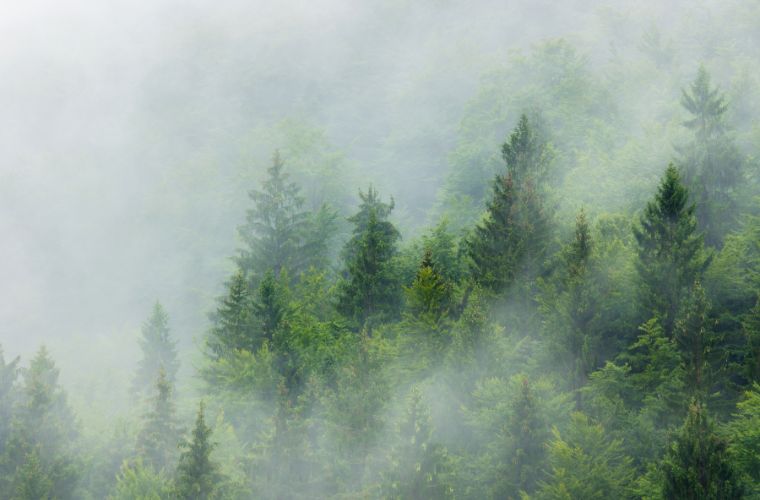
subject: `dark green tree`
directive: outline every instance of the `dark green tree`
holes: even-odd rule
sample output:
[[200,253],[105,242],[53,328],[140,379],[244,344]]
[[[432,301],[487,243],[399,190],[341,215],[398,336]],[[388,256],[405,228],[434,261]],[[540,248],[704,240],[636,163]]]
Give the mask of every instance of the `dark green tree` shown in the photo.
[[172,338],[169,327],[169,318],[162,305],[156,301],[149,319],[142,325],[142,335],[139,341],[142,353],[142,358],[139,362],[138,369],[133,382],[133,390],[135,394],[145,395],[149,394],[161,369],[165,370],[166,376],[170,383],[174,384],[179,366],[179,362],[177,358],[176,341]]
[[394,225],[387,219],[393,207],[393,202],[386,204],[380,201],[377,191],[370,187],[367,194],[359,193],[362,200],[358,213],[348,219],[354,226],[353,235],[344,249],[345,270],[344,277],[338,292],[338,309],[340,313],[352,320],[359,326],[365,325],[370,319],[380,321],[397,316],[401,303],[401,287],[393,265],[393,259],[397,252],[396,243],[401,236]]
[[507,470],[505,475],[508,491],[506,495],[500,494],[499,497],[512,495],[516,498],[520,492],[532,493],[535,488],[538,480],[541,475],[541,466],[545,457],[545,441],[547,437],[547,426],[540,412],[528,379],[523,378],[518,394],[512,402],[512,413],[508,421],[508,432],[511,438],[508,453]]
[[760,383],[760,297],[759,295],[756,304],[744,317],[742,323],[743,331],[745,338],[745,346],[742,364],[745,377],[750,381]]
[[194,426],[191,434],[191,438],[180,443],[182,450],[176,472],[175,489],[177,497],[183,500],[205,500],[217,498],[217,492],[222,479],[217,466],[210,457],[215,444],[211,440],[212,429],[205,423],[204,408],[204,403],[201,401]]
[[675,438],[662,464],[664,479],[662,493],[664,498],[712,500],[726,500],[743,498],[743,491],[727,453],[727,443],[715,433],[713,423],[700,403],[694,402],[690,407],[685,423]]
[[683,149],[684,181],[694,196],[697,204],[696,215],[700,229],[705,235],[706,244],[713,246],[721,246],[725,235],[737,226],[736,193],[743,179],[743,161],[740,153],[727,134],[725,124],[725,114],[728,108],[725,98],[718,89],[711,86],[710,75],[704,67],[700,66],[696,78],[688,90],[682,92],[681,104],[692,116],[683,124],[694,133],[694,140]]
[[137,450],[146,465],[151,466],[156,472],[173,470],[176,460],[176,450],[179,439],[171,384],[167,378],[165,371],[161,368],[155,386],[156,393],[151,401],[152,407],[144,416],[144,422],[137,441]]
[[207,339],[208,354],[215,360],[221,359],[236,350],[245,349],[254,353],[253,334],[255,326],[253,315],[252,299],[248,280],[242,270],[238,270],[233,276],[227,285],[227,293],[220,301],[216,311],[210,316],[213,324]]
[[406,412],[399,425],[398,443],[391,456],[391,470],[384,479],[383,488],[384,497],[394,499],[412,499],[416,500],[453,498],[453,490],[448,480],[449,466],[446,450],[432,440],[433,427],[429,411],[423,401],[420,391],[414,387],[409,395]]
[[680,317],[676,323],[674,335],[674,339],[681,352],[685,367],[686,387],[693,396],[700,398],[705,395],[709,385],[709,370],[708,355],[715,344],[708,315],[709,306],[704,290],[697,280],[690,291],[688,297],[684,302]]
[[695,281],[700,278],[709,261],[704,251],[702,235],[698,232],[694,212],[694,205],[688,205],[688,191],[681,182],[677,169],[671,164],[667,169],[653,201],[649,202],[640,219],[640,224],[634,228],[634,235],[637,241],[639,258],[636,265],[640,280],[640,306],[642,314],[658,316],[667,336],[672,336],[677,316],[680,310],[682,301]]

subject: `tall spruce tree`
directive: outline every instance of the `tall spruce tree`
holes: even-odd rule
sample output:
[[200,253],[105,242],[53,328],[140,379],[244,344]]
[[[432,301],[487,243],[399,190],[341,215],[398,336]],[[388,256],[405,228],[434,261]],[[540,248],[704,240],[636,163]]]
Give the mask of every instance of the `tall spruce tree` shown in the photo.
[[690,407],[685,423],[677,435],[664,460],[662,466],[664,477],[662,492],[664,498],[673,498],[715,500],[727,500],[743,498],[743,489],[739,482],[728,455],[726,442],[715,433],[714,425],[699,402],[694,402]]
[[507,173],[496,175],[491,198],[486,207],[486,216],[466,241],[466,250],[470,260],[471,273],[477,283],[495,292],[501,292],[510,286],[520,274],[535,275],[544,258],[548,233],[548,217],[544,206],[542,189],[549,156],[546,143],[538,138],[524,114],[508,141],[503,145],[502,152],[507,165]]
[[356,323],[360,327],[367,324],[368,320],[381,321],[397,316],[401,305],[401,286],[393,265],[393,258],[397,252],[396,244],[401,235],[393,224],[387,219],[393,207],[393,202],[386,204],[381,201],[376,190],[371,186],[366,194],[360,192],[361,204],[358,212],[347,220],[354,225],[353,236],[346,245],[343,254],[345,265],[344,279],[339,287],[338,306],[339,312]]
[[523,377],[518,394],[511,403],[512,413],[508,421],[508,431],[511,439],[508,454],[507,470],[505,476],[506,491],[499,493],[499,497],[516,497],[522,492],[532,493],[541,474],[541,466],[545,457],[545,440],[548,436],[545,422],[540,412],[528,379]]
[[636,266],[640,280],[640,307],[643,315],[658,316],[667,336],[672,336],[677,316],[683,300],[693,283],[701,276],[709,261],[704,250],[702,234],[698,232],[694,214],[695,206],[688,204],[688,191],[681,182],[679,174],[675,166],[671,164],[667,169],[653,201],[649,202],[641,217],[639,226],[634,226],[634,235],[638,244],[638,259]]
[[244,349],[254,353],[253,331],[255,327],[252,308],[252,299],[248,280],[243,270],[238,270],[233,276],[227,285],[227,294],[220,300],[216,311],[210,316],[213,323],[207,339],[207,345],[210,357],[216,360],[226,357],[234,351]]
[[173,470],[176,460],[176,450],[179,439],[174,404],[172,397],[172,387],[166,375],[166,371],[161,368],[155,386],[155,394],[151,402],[151,407],[144,417],[143,427],[138,436],[137,449],[145,464],[153,467],[156,472]]
[[720,246],[725,235],[737,226],[736,193],[743,179],[743,160],[739,151],[726,133],[725,114],[728,108],[725,98],[718,89],[711,86],[710,75],[701,65],[689,90],[682,92],[681,105],[692,115],[683,125],[694,133],[694,139],[682,150],[682,159],[685,183],[693,194],[697,204],[696,215],[700,230],[704,232],[706,243],[711,246]]
[[217,466],[210,457],[215,445],[211,440],[212,429],[206,424],[204,412],[204,403],[201,401],[190,439],[181,443],[182,450],[176,472],[175,487],[176,496],[183,500],[206,500],[217,498],[217,493],[222,479]]
[[142,358],[139,362],[138,369],[133,382],[133,393],[143,395],[149,394],[161,369],[165,370],[166,376],[170,383],[174,384],[179,366],[179,362],[177,358],[176,341],[172,338],[169,327],[169,318],[162,305],[157,301],[154,305],[151,315],[142,327],[142,336],[139,341],[142,353]]

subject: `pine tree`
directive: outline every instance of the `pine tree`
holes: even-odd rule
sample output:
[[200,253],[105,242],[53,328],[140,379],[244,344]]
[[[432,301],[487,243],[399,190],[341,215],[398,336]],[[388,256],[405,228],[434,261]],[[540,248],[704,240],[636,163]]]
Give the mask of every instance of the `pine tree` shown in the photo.
[[414,316],[428,315],[435,319],[439,318],[449,311],[452,301],[452,285],[444,277],[433,260],[431,249],[426,249],[415,279],[410,287],[405,288],[407,308]]
[[548,217],[543,205],[542,188],[549,156],[547,144],[538,138],[527,118],[524,114],[509,139],[503,146],[502,152],[507,165],[507,174],[498,174],[494,182],[491,200],[487,204],[486,216],[466,241],[467,253],[470,259],[471,273],[477,283],[493,291],[501,292],[511,285],[517,276],[523,273],[536,274],[541,265],[546,249],[548,230]]
[[447,480],[448,460],[446,450],[432,441],[432,424],[430,415],[419,390],[414,387],[409,396],[406,412],[399,426],[399,443],[393,451],[391,459],[391,470],[384,479],[383,489],[385,498],[419,500],[435,498],[440,499],[453,497],[453,490]]
[[688,190],[682,185],[677,169],[671,164],[667,169],[653,201],[649,202],[640,220],[640,225],[634,228],[634,235],[637,241],[639,258],[636,265],[641,285],[641,310],[648,314],[658,315],[667,336],[672,336],[677,315],[681,307],[682,299],[695,281],[700,278],[709,261],[704,252],[702,235],[697,232],[696,221],[694,215],[694,205],[688,205]]
[[346,268],[345,277],[339,289],[338,311],[359,326],[365,325],[369,319],[378,320],[388,319],[397,316],[401,300],[401,288],[393,266],[392,260],[397,251],[396,244],[401,235],[388,219],[394,203],[386,204],[380,201],[377,191],[370,187],[367,194],[360,193],[362,202],[358,213],[348,219],[354,226],[353,235],[345,247],[343,254]]
[[736,192],[742,182],[743,174],[743,161],[738,150],[726,133],[724,116],[728,108],[725,98],[717,88],[712,88],[709,74],[704,67],[700,66],[695,81],[691,84],[690,91],[682,91],[681,104],[692,116],[683,124],[694,133],[694,140],[683,150],[684,181],[694,194],[697,203],[696,216],[700,230],[704,232],[706,244],[713,246],[721,246],[724,236],[732,229],[736,227]]
[[138,436],[137,449],[145,464],[152,467],[157,472],[164,470],[173,470],[176,459],[175,452],[179,436],[176,421],[174,403],[172,399],[172,387],[164,370],[160,369],[155,387],[156,393],[152,401],[152,408],[144,416],[143,428]]
[[[527,378],[523,378],[518,395],[512,402],[512,408],[513,412],[508,422],[508,431],[511,438],[511,443],[507,468],[507,481],[510,493],[516,498],[520,491],[530,493],[535,489],[545,455],[545,424],[537,406],[533,392]],[[508,495],[498,495],[503,497]]]
[[162,305],[157,301],[154,305],[150,318],[142,325],[142,336],[139,341],[142,353],[142,358],[139,363],[133,384],[133,393],[138,394],[145,394],[149,393],[162,368],[166,371],[166,376],[170,383],[174,384],[179,364],[177,357],[176,344],[170,333],[168,324],[169,318]]
[[216,464],[210,459],[214,444],[211,440],[212,429],[205,423],[204,405],[201,401],[190,440],[181,443],[182,452],[179,459],[176,474],[175,487],[176,495],[183,500],[205,500],[216,498],[216,492],[221,481],[221,477]]
[[260,191],[252,190],[249,195],[255,206],[247,212],[245,224],[239,228],[239,233],[246,246],[241,252],[238,262],[240,268],[256,282],[270,269],[278,276],[284,268],[296,274],[303,269],[303,257],[304,235],[308,225],[308,213],[302,209],[304,202],[298,185],[288,181],[289,176],[284,171],[284,164],[279,152],[275,152],[271,166],[268,170],[268,175]]
[[43,500],[57,497],[53,488],[53,483],[44,469],[40,461],[39,450],[36,448],[29,452],[26,456],[25,462],[17,472],[15,495],[11,498],[14,500]]
[[687,499],[722,500],[739,499],[743,497],[743,491],[728,455],[726,442],[715,433],[713,423],[700,403],[694,402],[690,407],[685,423],[676,437],[666,456],[662,465],[664,476],[662,493],[664,498],[682,498]]
[[709,306],[704,290],[697,280],[683,305],[682,311],[675,327],[674,339],[681,351],[685,365],[686,387],[692,394],[699,398],[704,395],[708,387],[708,354],[714,342],[709,324],[708,312]]

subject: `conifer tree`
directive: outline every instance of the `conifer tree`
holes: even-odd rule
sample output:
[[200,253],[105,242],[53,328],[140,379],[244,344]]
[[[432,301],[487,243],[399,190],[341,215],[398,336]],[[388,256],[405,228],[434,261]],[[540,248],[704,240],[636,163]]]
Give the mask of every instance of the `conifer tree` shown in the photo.
[[504,291],[521,273],[536,274],[545,254],[548,229],[548,218],[542,198],[542,188],[550,155],[547,144],[538,138],[526,115],[522,116],[516,128],[501,150],[507,165],[507,174],[498,174],[495,179],[491,199],[487,204],[486,217],[475,229],[466,242],[468,255],[471,263],[471,273],[478,284],[497,292]]
[[693,193],[697,204],[696,215],[700,230],[704,232],[706,244],[713,246],[720,246],[726,233],[736,227],[736,192],[743,178],[743,161],[738,150],[726,133],[725,126],[725,114],[728,108],[725,98],[718,89],[711,86],[710,76],[704,66],[700,66],[696,78],[688,90],[682,92],[681,104],[692,116],[683,124],[694,133],[694,140],[683,150],[684,181]]
[[742,323],[743,331],[745,338],[745,346],[743,356],[743,369],[745,377],[750,381],[760,383],[760,297],[759,295],[756,304],[744,317]]
[[233,350],[245,349],[254,353],[253,331],[255,327],[252,308],[252,300],[248,280],[242,270],[238,270],[233,276],[227,286],[227,295],[221,298],[216,311],[212,316],[213,325],[210,331],[207,341],[210,356],[217,360],[229,355]]
[[211,440],[212,429],[205,423],[204,405],[201,401],[190,440],[182,441],[181,446],[182,450],[176,472],[175,489],[176,495],[183,500],[206,500],[215,498],[221,479],[217,466],[210,457],[215,444]]
[[714,432],[714,425],[699,402],[694,402],[690,407],[685,423],[677,435],[662,464],[664,479],[662,493],[664,498],[682,498],[712,500],[722,500],[739,499],[743,497],[743,490],[727,454],[727,443]]
[[156,393],[152,401],[152,407],[144,416],[143,428],[138,436],[137,449],[145,464],[152,467],[156,472],[173,470],[176,459],[176,451],[179,435],[176,421],[174,403],[172,397],[172,387],[162,367],[159,372],[155,387]]
[[[2,457],[9,436],[14,407],[16,403],[18,389],[16,384],[19,371],[18,365],[19,357],[10,362],[6,362],[3,353],[1,345],[0,347],[0,457]],[[2,465],[0,462],[0,471],[2,471]]]
[[426,249],[421,263],[414,281],[410,287],[405,288],[405,292],[408,310],[415,316],[428,315],[436,319],[447,313],[451,305],[452,297],[452,285],[444,277],[433,260],[431,249]]
[[422,400],[422,396],[418,388],[413,388],[409,396],[406,412],[399,426],[399,443],[392,453],[391,462],[391,470],[384,479],[384,498],[420,500],[433,498],[440,499],[453,498],[453,490],[447,480],[448,460],[446,450],[432,441],[432,423],[428,409]]
[[149,319],[142,325],[142,336],[139,341],[142,353],[142,358],[139,362],[138,369],[133,384],[133,392],[142,395],[149,393],[162,368],[166,371],[166,376],[170,383],[174,384],[179,364],[177,357],[176,342],[171,335],[168,322],[169,318],[162,305],[156,301]]
[[297,184],[289,181],[289,176],[284,170],[284,163],[277,150],[268,171],[268,177],[264,182],[260,191],[254,190],[248,193],[255,206],[247,212],[245,224],[239,228],[239,233],[246,246],[241,252],[238,262],[240,268],[256,282],[266,271],[271,270],[278,276],[283,269],[287,268],[293,273],[299,272],[302,268],[304,237],[308,222],[308,213],[303,210],[304,199]]
[[527,378],[523,378],[517,397],[512,402],[512,413],[508,423],[509,433],[511,437],[511,444],[509,452],[509,462],[507,466],[507,478],[508,488],[515,498],[521,492],[531,493],[534,489],[540,476],[540,469],[545,456],[545,443],[546,425],[538,409],[533,392]]
[[53,483],[41,464],[38,447],[34,449],[26,455],[24,463],[16,473],[17,475],[15,490],[15,495],[11,498],[14,500],[39,500],[43,499],[58,498],[53,488]]
[[353,235],[345,247],[343,254],[346,268],[345,277],[339,288],[338,311],[361,327],[370,319],[382,320],[395,317],[398,313],[401,300],[401,288],[393,266],[392,260],[397,251],[396,246],[400,234],[393,224],[387,219],[393,207],[393,202],[386,204],[380,201],[377,191],[370,187],[366,195],[360,192],[362,203],[358,212],[348,219],[354,226]]
[[704,395],[708,387],[708,354],[714,342],[709,324],[708,313],[708,305],[704,290],[697,280],[684,303],[680,317],[676,322],[674,338],[681,351],[685,365],[686,387],[695,397],[699,398]]
[[694,215],[694,205],[688,205],[688,191],[682,184],[677,169],[671,164],[667,169],[653,201],[649,202],[641,217],[639,226],[634,227],[634,235],[637,241],[639,258],[636,266],[640,279],[641,294],[640,305],[643,313],[658,316],[667,336],[672,336],[677,315],[681,307],[682,300],[694,282],[701,276],[709,261],[704,252],[702,235],[698,232]]

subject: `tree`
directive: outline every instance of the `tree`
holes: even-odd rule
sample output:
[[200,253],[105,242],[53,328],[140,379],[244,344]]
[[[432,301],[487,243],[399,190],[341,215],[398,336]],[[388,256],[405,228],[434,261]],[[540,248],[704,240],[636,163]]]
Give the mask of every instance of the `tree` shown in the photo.
[[19,371],[18,365],[19,361],[18,357],[10,362],[6,362],[3,353],[1,345],[0,348],[0,457],[3,455],[7,440],[9,438],[10,426],[14,407],[18,396],[16,383]]
[[636,265],[640,280],[640,306],[643,313],[658,316],[668,337],[673,334],[676,318],[681,306],[682,299],[696,280],[700,277],[709,262],[709,258],[705,255],[702,236],[697,230],[694,214],[694,205],[688,205],[688,191],[681,182],[677,169],[671,164],[667,169],[653,201],[649,202],[640,218],[640,225],[634,227],[634,235],[638,244],[638,261]]
[[171,493],[171,486],[161,473],[156,472],[152,467],[145,465],[139,460],[132,464],[124,462],[116,479],[116,484],[112,493],[108,496],[108,500],[133,500],[137,499],[150,500],[168,500],[172,498]]
[[238,270],[233,276],[227,285],[227,294],[220,301],[216,311],[211,318],[213,322],[207,341],[210,357],[217,360],[229,355],[235,350],[245,349],[251,352],[255,352],[253,338],[254,321],[252,307],[252,300],[248,280],[243,270]]
[[393,451],[391,459],[391,470],[384,479],[383,489],[385,498],[420,500],[434,498],[453,498],[453,490],[447,480],[448,459],[446,450],[432,441],[433,429],[429,411],[423,402],[421,393],[417,388],[413,388],[409,395],[405,414],[399,425],[398,443]]
[[707,355],[715,343],[709,326],[708,311],[709,305],[706,298],[704,289],[697,280],[683,306],[681,316],[676,323],[674,335],[674,339],[681,351],[685,366],[686,386],[690,393],[699,398],[705,395],[708,385],[708,364]]
[[204,403],[201,401],[190,440],[181,442],[182,452],[179,459],[176,474],[175,487],[176,495],[183,500],[204,500],[216,498],[216,493],[221,480],[221,476],[216,465],[211,459],[211,454],[215,444],[211,440],[212,429],[205,423],[204,408]]
[[704,408],[697,402],[693,402],[683,426],[675,438],[662,464],[664,479],[662,493],[665,498],[676,498],[714,500],[738,499],[743,497],[743,491],[727,453],[727,443],[715,433],[713,424]]
[[533,393],[527,378],[523,378],[518,394],[512,402],[513,411],[508,422],[508,427],[511,438],[511,445],[508,453],[509,457],[506,478],[510,492],[515,495],[520,492],[526,492],[531,493],[535,488],[537,481],[540,476],[540,468],[545,456],[545,448],[546,426],[540,413]]
[[158,376],[161,369],[165,370],[166,376],[170,383],[174,384],[179,364],[177,359],[176,342],[171,335],[168,323],[169,319],[162,305],[157,301],[154,305],[151,315],[142,327],[142,336],[139,341],[142,353],[142,358],[139,363],[133,384],[133,392],[137,394],[146,394],[150,391]]
[[743,330],[745,337],[745,346],[743,360],[743,369],[745,377],[750,381],[756,382],[760,382],[760,294],[755,305],[744,317],[742,323]]
[[467,253],[471,262],[471,272],[477,283],[496,292],[504,291],[521,273],[536,273],[542,262],[545,251],[548,228],[548,217],[543,206],[540,181],[544,179],[547,166],[548,151],[546,142],[538,139],[526,116],[523,114],[514,132],[502,148],[503,157],[507,164],[507,174],[497,174],[493,184],[491,200],[487,204],[485,217],[466,241]]
[[718,89],[711,87],[710,76],[704,66],[700,66],[696,78],[692,83],[689,91],[682,90],[681,104],[692,116],[683,124],[694,133],[694,140],[685,148],[682,161],[684,166],[685,182],[696,196],[697,205],[696,216],[699,223],[700,230],[704,231],[706,243],[711,246],[721,246],[725,235],[736,226],[736,192],[743,178],[743,161],[738,150],[726,133],[724,115],[728,108],[725,98]]
[[39,450],[36,448],[29,452],[26,456],[25,462],[17,472],[15,492],[12,500],[36,500],[54,498],[55,492],[53,488],[53,483],[41,464],[39,454]]
[[172,470],[176,459],[175,452],[179,437],[176,422],[174,403],[172,399],[172,388],[165,371],[161,369],[155,385],[156,393],[152,401],[152,408],[144,416],[143,428],[138,436],[137,449],[145,464],[153,467],[154,471]]
[[745,392],[742,399],[736,406],[737,410],[732,419],[725,426],[729,440],[729,453],[731,462],[742,476],[755,498],[760,494],[760,384],[754,383],[750,389]]
[[448,312],[452,302],[452,285],[445,278],[439,270],[433,259],[431,250],[426,249],[416,276],[411,286],[405,288],[407,308],[414,316],[429,315],[436,319]]
[[370,187],[366,195],[360,192],[361,204],[358,212],[348,219],[354,226],[353,235],[344,249],[343,256],[345,263],[344,279],[341,284],[338,293],[338,309],[341,314],[354,321],[356,325],[363,326],[369,319],[380,321],[397,316],[401,300],[401,289],[393,265],[393,257],[397,254],[396,243],[401,236],[394,225],[387,219],[393,207],[393,202],[386,204],[380,201],[377,191]]

